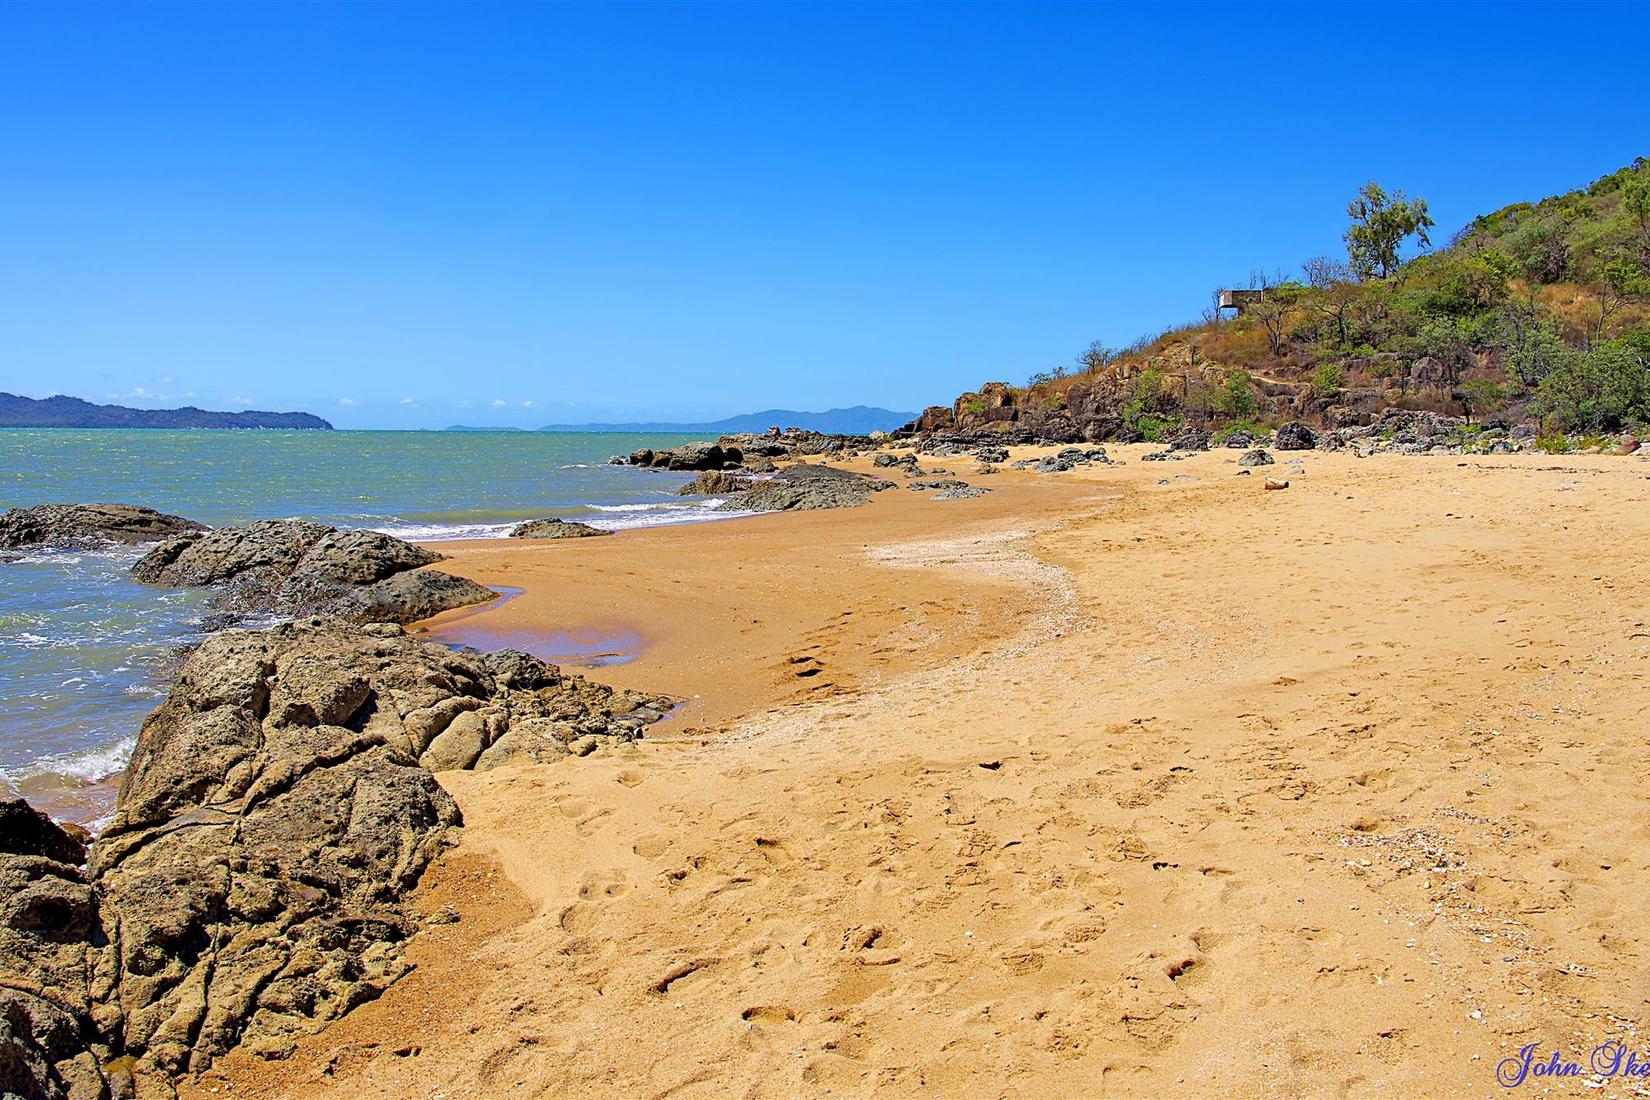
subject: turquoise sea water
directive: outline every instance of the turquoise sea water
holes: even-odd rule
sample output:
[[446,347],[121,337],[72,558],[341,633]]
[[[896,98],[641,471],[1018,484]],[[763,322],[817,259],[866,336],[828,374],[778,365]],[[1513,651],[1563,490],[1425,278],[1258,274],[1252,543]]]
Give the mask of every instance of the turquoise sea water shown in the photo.
[[[411,539],[502,537],[520,520],[558,515],[613,529],[717,518],[710,501],[674,496],[689,476],[610,465],[607,459],[640,447],[676,444],[686,437],[555,433],[304,432],[0,429],[0,509],[47,502],[115,502],[145,505],[217,526],[263,518],[304,517],[346,527],[370,527]],[[123,767],[143,718],[161,699],[182,648],[197,637],[201,594],[138,586],[126,573],[140,548],[89,552],[40,552],[0,566],[0,795],[23,793],[60,815],[91,821],[106,813],[112,793],[108,780]]]

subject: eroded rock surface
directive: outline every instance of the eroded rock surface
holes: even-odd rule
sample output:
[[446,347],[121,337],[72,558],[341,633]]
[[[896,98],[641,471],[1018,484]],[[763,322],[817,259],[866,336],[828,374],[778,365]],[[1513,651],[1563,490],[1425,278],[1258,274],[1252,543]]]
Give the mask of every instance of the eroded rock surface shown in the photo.
[[738,447],[699,442],[658,450],[643,448],[632,452],[629,459],[631,465],[680,471],[718,470],[739,467],[745,455]]
[[18,549],[28,547],[85,548],[109,544],[133,544],[157,541],[205,529],[203,524],[143,507],[120,504],[46,504],[9,510],[0,516],[0,549]]
[[1274,445],[1277,450],[1305,450],[1314,448],[1317,443],[1317,435],[1309,426],[1298,421],[1283,424],[1277,431]]
[[282,1057],[296,1039],[378,995],[407,970],[402,948],[413,927],[404,901],[461,818],[431,770],[488,767],[564,756],[595,738],[632,738],[671,707],[671,700],[596,685],[513,650],[484,655],[414,640],[389,623],[363,627],[334,619],[311,619],[260,631],[224,630],[188,658],[167,701],[145,722],[109,829],[93,848],[92,861],[115,974],[111,1002],[125,1053],[136,1058],[140,1075],[197,1072],[233,1046]]
[[231,614],[334,615],[357,621],[409,623],[447,610],[492,600],[496,593],[471,581],[421,567],[444,559],[442,555],[376,531],[338,529],[303,520],[267,520],[205,532],[188,532],[157,545],[132,568],[139,581],[166,586],[212,586],[220,589],[214,602]]
[[828,466],[802,463],[780,469],[767,479],[754,482],[749,489],[731,495],[718,509],[725,511],[773,511],[855,507],[866,503],[873,493],[895,487],[892,482]]
[[706,471],[699,474],[693,481],[686,484],[677,490],[677,495],[686,496],[694,495],[715,496],[744,491],[752,487],[754,481],[750,477],[728,471]]
[[63,1097],[101,1098],[109,1094],[98,1051],[108,1052],[94,1007],[94,989],[103,990],[97,968],[103,941],[96,893],[80,871],[86,855],[80,841],[20,800],[0,801],[0,1094],[34,1100]]
[[526,521],[512,530],[509,537],[520,539],[555,539],[593,537],[611,535],[611,531],[600,529],[584,523],[553,518]]

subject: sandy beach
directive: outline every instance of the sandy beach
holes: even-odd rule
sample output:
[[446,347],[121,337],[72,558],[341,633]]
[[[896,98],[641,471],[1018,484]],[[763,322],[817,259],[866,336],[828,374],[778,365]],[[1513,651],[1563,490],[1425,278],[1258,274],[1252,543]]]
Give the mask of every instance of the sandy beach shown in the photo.
[[1646,461],[1604,456],[1417,457],[1310,452],[1241,477],[1231,450],[1145,464],[1144,447],[1113,447],[1126,466],[971,477],[972,459],[946,463],[992,494],[944,503],[899,488],[856,510],[773,515],[548,544],[443,543],[448,571],[522,594],[482,613],[435,620],[434,637],[478,630],[504,640],[570,634],[577,644],[630,659],[582,670],[594,680],[673,694],[687,704],[638,743],[552,764],[440,775],[466,819],[458,845],[427,874],[418,904],[436,918],[411,944],[415,973],[273,1064],[238,1051],[181,1090],[185,1096],[361,1097],[938,1095],[1279,1096],[1493,1094],[1496,1065],[1529,1042],[1578,1060],[1609,1038],[1635,1045],[1645,1006],[1644,678],[1648,667]]

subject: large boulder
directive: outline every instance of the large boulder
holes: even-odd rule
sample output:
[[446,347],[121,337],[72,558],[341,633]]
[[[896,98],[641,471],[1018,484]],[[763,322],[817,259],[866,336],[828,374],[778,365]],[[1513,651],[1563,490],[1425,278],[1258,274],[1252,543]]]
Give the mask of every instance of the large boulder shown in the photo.
[[718,443],[697,442],[660,450],[643,449],[633,452],[630,458],[631,464],[678,471],[720,470],[739,466],[743,460],[743,452],[736,446],[724,446]]
[[950,406],[929,406],[914,420],[899,429],[896,435],[924,434],[950,430],[956,427],[956,419],[954,409]]
[[9,510],[0,516],[0,549],[18,549],[28,547],[85,548],[109,544],[134,544],[158,541],[187,533],[205,530],[203,524],[148,508],[121,504],[46,504]]
[[208,586],[217,587],[216,606],[230,614],[337,615],[360,621],[413,622],[447,610],[489,601],[497,594],[473,582],[436,571],[414,572],[444,556],[377,531],[343,530],[304,520],[265,520],[244,525],[179,535],[156,546],[133,566],[133,576],[146,583],[179,587]]
[[1315,448],[1317,441],[1316,433],[1307,425],[1297,420],[1285,424],[1278,429],[1274,445],[1277,450],[1305,450]]
[[894,483],[829,466],[802,463],[781,469],[767,479],[755,482],[748,490],[731,495],[717,509],[724,511],[766,511],[809,510],[860,506],[867,502],[873,493],[894,487]]
[[275,1058],[289,1053],[296,1039],[379,994],[408,970],[403,948],[414,927],[405,900],[461,818],[429,769],[494,766],[566,756],[571,742],[596,737],[630,739],[668,710],[673,701],[590,683],[516,651],[481,655],[416,640],[387,625],[360,627],[335,619],[312,619],[258,632],[229,629],[208,639],[186,661],[167,700],[144,724],[110,826],[91,853],[117,981],[111,993],[125,1050],[146,1074],[196,1073],[232,1047]]
[[564,520],[557,518],[529,520],[514,528],[508,537],[519,539],[559,539],[593,537],[611,535],[611,531],[597,528],[581,522]]
[[94,992],[105,992],[98,964],[104,939],[99,920],[97,893],[81,871],[86,853],[80,841],[20,800],[0,801],[0,1095],[36,1100],[64,1097],[103,1097],[108,1094],[100,1054],[108,1054],[107,1036],[94,1006]]
[[752,479],[733,472],[723,471],[706,471],[699,474],[694,481],[687,483],[677,490],[677,495],[686,496],[698,495],[707,496],[715,496],[744,491],[752,487]]
[[1244,453],[1237,461],[1239,466],[1249,468],[1273,464],[1276,462],[1270,453],[1264,449],[1256,448]]

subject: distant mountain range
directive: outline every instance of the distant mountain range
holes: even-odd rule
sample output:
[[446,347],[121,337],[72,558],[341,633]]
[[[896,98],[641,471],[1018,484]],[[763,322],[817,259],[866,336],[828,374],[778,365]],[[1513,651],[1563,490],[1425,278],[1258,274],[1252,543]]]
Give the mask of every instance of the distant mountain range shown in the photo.
[[312,414],[255,411],[217,412],[191,407],[165,410],[139,409],[115,405],[99,405],[76,398],[55,396],[39,400],[0,392],[0,427],[126,428],[251,429],[333,430],[330,423]]
[[594,423],[574,425],[549,425],[540,430],[560,432],[690,432],[711,434],[760,433],[771,427],[805,429],[830,434],[862,435],[874,431],[890,431],[914,419],[917,414],[863,406],[816,412],[774,409],[707,422],[650,422]]

